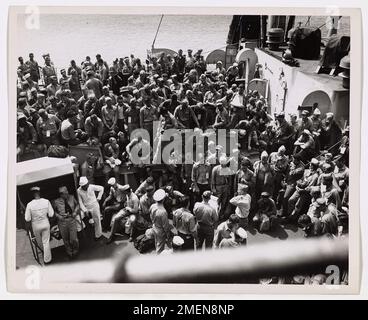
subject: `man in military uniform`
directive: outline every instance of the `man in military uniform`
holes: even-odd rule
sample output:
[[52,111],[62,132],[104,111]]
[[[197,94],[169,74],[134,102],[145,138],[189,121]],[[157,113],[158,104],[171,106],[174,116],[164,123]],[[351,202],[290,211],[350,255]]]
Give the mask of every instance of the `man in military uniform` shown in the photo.
[[151,100],[148,96],[145,100],[145,104],[144,105],[140,110],[140,127],[148,131],[150,135],[151,145],[153,142],[153,122],[158,120],[158,115],[157,108],[151,104]]
[[226,156],[221,156],[219,160],[220,164],[214,167],[212,171],[211,182],[211,189],[214,195],[218,197],[219,211],[219,217],[220,221],[226,220],[227,216],[230,214],[229,209],[229,201],[231,194],[231,169],[227,166],[228,162]]
[[294,132],[293,128],[292,127],[285,119],[285,115],[282,111],[281,113],[277,114],[276,118],[277,120],[277,124],[275,138],[275,143],[274,145],[275,151],[282,145],[284,145],[286,149],[286,153],[287,155],[291,154],[292,150],[292,144],[291,137],[293,136]]

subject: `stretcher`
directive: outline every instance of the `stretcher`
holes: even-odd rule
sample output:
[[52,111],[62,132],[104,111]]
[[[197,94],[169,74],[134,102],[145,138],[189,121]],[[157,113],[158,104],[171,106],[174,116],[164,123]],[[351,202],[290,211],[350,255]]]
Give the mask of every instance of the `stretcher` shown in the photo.
[[42,265],[41,261],[40,260],[40,254],[43,254],[43,251],[41,247],[39,246],[33,233],[32,230],[28,230],[27,234],[30,244],[32,251],[33,256],[37,263],[41,265]]

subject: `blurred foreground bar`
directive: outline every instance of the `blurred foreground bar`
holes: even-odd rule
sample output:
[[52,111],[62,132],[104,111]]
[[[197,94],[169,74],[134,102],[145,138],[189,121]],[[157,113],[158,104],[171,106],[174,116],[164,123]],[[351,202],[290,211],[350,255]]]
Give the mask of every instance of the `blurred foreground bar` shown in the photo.
[[327,265],[337,265],[343,270],[347,270],[348,264],[348,239],[340,240],[319,239],[313,240],[301,239],[297,240],[271,242],[238,248],[188,252],[154,256],[150,255],[143,255],[127,259],[126,263],[118,270],[114,277],[116,282],[181,283],[221,283],[248,282],[252,279],[302,274],[325,273]]
[[[199,251],[177,252],[166,255],[158,255],[152,254],[138,255],[136,250],[131,248],[125,248],[117,253],[110,259],[99,260],[51,265],[41,269],[43,283],[82,283],[86,282],[91,283],[253,283],[256,279],[278,276],[288,276],[308,274],[325,273],[327,265],[337,265],[341,271],[348,269],[348,239],[340,239],[332,240],[326,239],[305,239],[282,241],[273,241],[236,248]],[[19,280],[27,274],[19,270]]]

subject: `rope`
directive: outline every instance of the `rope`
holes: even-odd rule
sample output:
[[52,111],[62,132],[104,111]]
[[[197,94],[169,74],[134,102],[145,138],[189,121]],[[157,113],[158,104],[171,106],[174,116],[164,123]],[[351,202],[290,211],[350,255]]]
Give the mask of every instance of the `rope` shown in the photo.
[[308,16],[308,18],[305,24],[305,26],[309,25],[310,27],[310,24],[311,16]]
[[162,13],[160,20],[155,36],[152,44],[152,48],[154,48],[154,46],[159,30],[164,16]]
[[[323,27],[328,23],[326,21],[325,23],[318,27],[318,29],[322,28]],[[339,16],[338,21],[340,21],[342,17],[343,16]]]
[[[339,141],[327,149],[322,151],[328,151],[336,146],[342,142],[343,138],[342,137]],[[318,156],[314,157],[315,158],[317,159],[321,157],[323,154],[321,151]],[[307,163],[304,165],[309,165],[311,162],[311,161]]]

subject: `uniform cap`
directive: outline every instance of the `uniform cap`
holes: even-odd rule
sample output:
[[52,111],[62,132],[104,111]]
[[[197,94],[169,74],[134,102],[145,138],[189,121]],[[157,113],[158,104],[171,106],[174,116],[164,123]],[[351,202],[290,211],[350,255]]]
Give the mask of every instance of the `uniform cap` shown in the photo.
[[316,200],[316,204],[318,207],[326,204],[326,198],[319,198]]
[[221,165],[225,165],[227,162],[227,158],[225,156],[221,156],[219,160],[219,162]]
[[321,111],[317,108],[313,111],[313,115],[321,115]]
[[82,186],[84,186],[88,184],[88,180],[87,177],[83,176],[82,176],[79,181],[79,185]]
[[166,192],[162,189],[157,190],[154,194],[153,197],[153,199],[156,201],[162,201],[166,196]]
[[182,246],[184,244],[184,240],[179,236],[174,236],[173,239],[173,244],[177,246]]
[[311,164],[315,165],[319,165],[319,161],[315,158],[312,158],[311,160]]
[[122,186],[121,189],[122,191],[126,191],[130,189],[130,185],[128,184],[126,184]]
[[303,110],[301,114],[307,116],[309,115],[309,112],[307,110]]
[[245,229],[244,231],[244,229],[240,227],[241,228],[239,228],[236,230],[236,234],[241,238],[243,239],[247,239],[247,233]]
[[109,179],[108,182],[109,185],[115,185],[116,181],[117,180],[113,177]]

